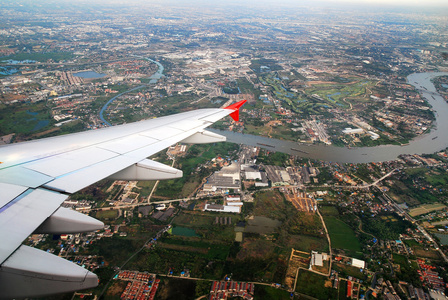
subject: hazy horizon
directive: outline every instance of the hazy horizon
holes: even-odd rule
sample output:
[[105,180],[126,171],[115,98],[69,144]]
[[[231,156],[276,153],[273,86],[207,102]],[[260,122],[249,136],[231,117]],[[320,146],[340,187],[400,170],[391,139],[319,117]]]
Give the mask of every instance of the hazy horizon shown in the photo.
[[216,1],[198,0],[167,0],[163,1],[159,0],[79,0],[75,2],[68,0],[44,0],[37,2],[29,0],[14,1],[6,0],[0,0],[1,4],[23,6],[31,4],[36,7],[43,6],[47,4],[67,4],[76,6],[83,5],[110,5],[149,6],[153,5],[162,6],[176,5],[187,6],[194,6],[198,5],[205,6],[238,6],[259,7],[266,6],[289,7],[338,7],[342,6],[361,7],[370,7],[387,9],[388,8],[399,8],[403,9],[416,8],[448,8],[448,1],[444,0],[428,0],[424,1],[418,0],[319,0],[311,2],[303,0],[245,0],[241,1],[233,0]]

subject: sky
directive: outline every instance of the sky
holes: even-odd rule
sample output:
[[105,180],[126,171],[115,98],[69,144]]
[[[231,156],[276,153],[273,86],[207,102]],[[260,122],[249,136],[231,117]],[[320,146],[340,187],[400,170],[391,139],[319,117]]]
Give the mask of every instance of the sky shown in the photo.
[[[260,5],[260,3],[275,5],[278,5],[279,3],[291,5],[302,5],[313,6],[320,2],[321,5],[327,4],[331,5],[346,4],[359,5],[384,6],[420,7],[448,7],[448,0],[316,0],[245,0],[206,0],[202,1],[200,0],[197,2],[205,2],[210,3],[214,1],[221,4],[237,4]],[[171,1],[161,0],[127,0],[124,2],[135,2],[133,1],[144,3],[157,3],[162,5]],[[175,0],[175,2],[186,3],[184,4],[195,2],[191,0]],[[111,2],[110,0],[98,0],[96,1]],[[111,0],[113,1],[121,1],[119,0]]]
[[448,0],[326,0],[325,2],[333,3],[335,4],[340,3],[355,4],[359,5],[360,4],[366,4],[376,6],[399,6],[412,7],[410,6],[425,7],[429,6],[436,7],[448,7]]
[[223,9],[232,8],[248,10],[252,8],[269,9],[273,7],[285,10],[291,9],[295,10],[304,8],[333,9],[341,10],[348,9],[360,10],[366,12],[379,13],[383,12],[404,13],[429,13],[448,17],[448,0],[41,0],[37,1],[33,0],[0,0],[0,8],[3,3],[5,7],[22,6],[32,10],[38,7],[60,7],[64,6],[85,7],[89,7],[94,9],[98,6],[117,6],[138,8],[140,6],[147,8],[155,7],[164,8],[186,7],[211,8],[215,7]]
[[[193,5],[196,3],[204,3],[211,4],[215,2],[220,5],[230,4],[245,5],[258,5],[262,4],[267,5],[280,5],[278,4],[297,6],[311,6],[316,5],[320,6],[325,5],[344,5],[348,4],[358,6],[362,5],[392,7],[390,6],[413,7],[443,7],[448,8],[448,0],[69,0],[60,0],[56,2],[70,2],[87,3],[109,4],[113,3],[122,4],[134,4],[138,3],[150,5],[152,4],[165,5],[169,5],[169,3],[181,3],[187,5]],[[25,2],[28,0],[0,0],[0,3],[15,3]],[[41,4],[55,2],[52,0],[38,0]]]

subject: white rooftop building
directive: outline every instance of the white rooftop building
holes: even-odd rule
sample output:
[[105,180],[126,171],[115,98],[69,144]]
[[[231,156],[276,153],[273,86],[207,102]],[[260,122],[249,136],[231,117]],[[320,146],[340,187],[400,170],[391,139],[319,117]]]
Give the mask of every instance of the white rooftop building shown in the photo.
[[316,252],[317,251],[312,251],[311,265],[322,266],[323,266],[323,255]]
[[204,210],[206,211],[225,212],[236,213],[240,213],[241,211],[241,206],[237,206],[221,205],[210,204],[206,204]]
[[262,179],[261,174],[260,172],[245,172],[245,176],[247,180],[254,180],[258,179],[260,180]]
[[356,129],[349,128],[345,128],[342,132],[345,134],[355,134],[362,133],[365,131],[361,128],[354,128]]
[[353,258],[352,259],[352,266],[355,267],[361,268],[364,269],[365,267],[365,261]]

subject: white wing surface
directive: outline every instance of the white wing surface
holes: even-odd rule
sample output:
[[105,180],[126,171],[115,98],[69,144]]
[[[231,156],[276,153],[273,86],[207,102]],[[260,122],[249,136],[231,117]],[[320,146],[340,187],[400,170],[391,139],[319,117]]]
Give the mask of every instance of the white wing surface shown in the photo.
[[222,109],[202,109],[144,121],[97,130],[9,145],[0,147],[0,299],[40,296],[94,287],[99,283],[96,275],[74,264],[45,252],[21,244],[31,233],[50,233],[54,234],[87,232],[104,228],[102,222],[77,212],[59,207],[69,195],[98,181],[105,178],[128,180],[149,180],[177,178],[183,176],[181,171],[148,159],[148,157],[178,142],[193,143],[205,143],[225,141],[225,137],[206,131],[206,127],[228,115],[238,120],[239,109],[246,101],[244,100]]

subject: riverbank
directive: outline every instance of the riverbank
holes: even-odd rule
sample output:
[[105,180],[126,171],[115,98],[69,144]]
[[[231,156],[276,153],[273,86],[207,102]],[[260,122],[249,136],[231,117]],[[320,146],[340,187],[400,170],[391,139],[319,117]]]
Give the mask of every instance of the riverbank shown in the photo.
[[251,146],[264,148],[270,151],[276,151],[308,158],[333,162],[348,163],[359,163],[378,162],[394,160],[401,154],[428,154],[437,152],[448,148],[448,117],[448,105],[442,96],[440,96],[431,81],[432,78],[442,76],[448,76],[448,72],[438,72],[436,73],[416,73],[412,74],[407,77],[408,83],[412,85],[418,90],[422,97],[430,103],[436,115],[435,128],[430,132],[411,141],[409,144],[400,146],[392,145],[387,145],[372,147],[344,148],[319,144],[300,144],[295,142],[273,139],[265,137],[219,130],[212,130],[227,137],[228,141]]

